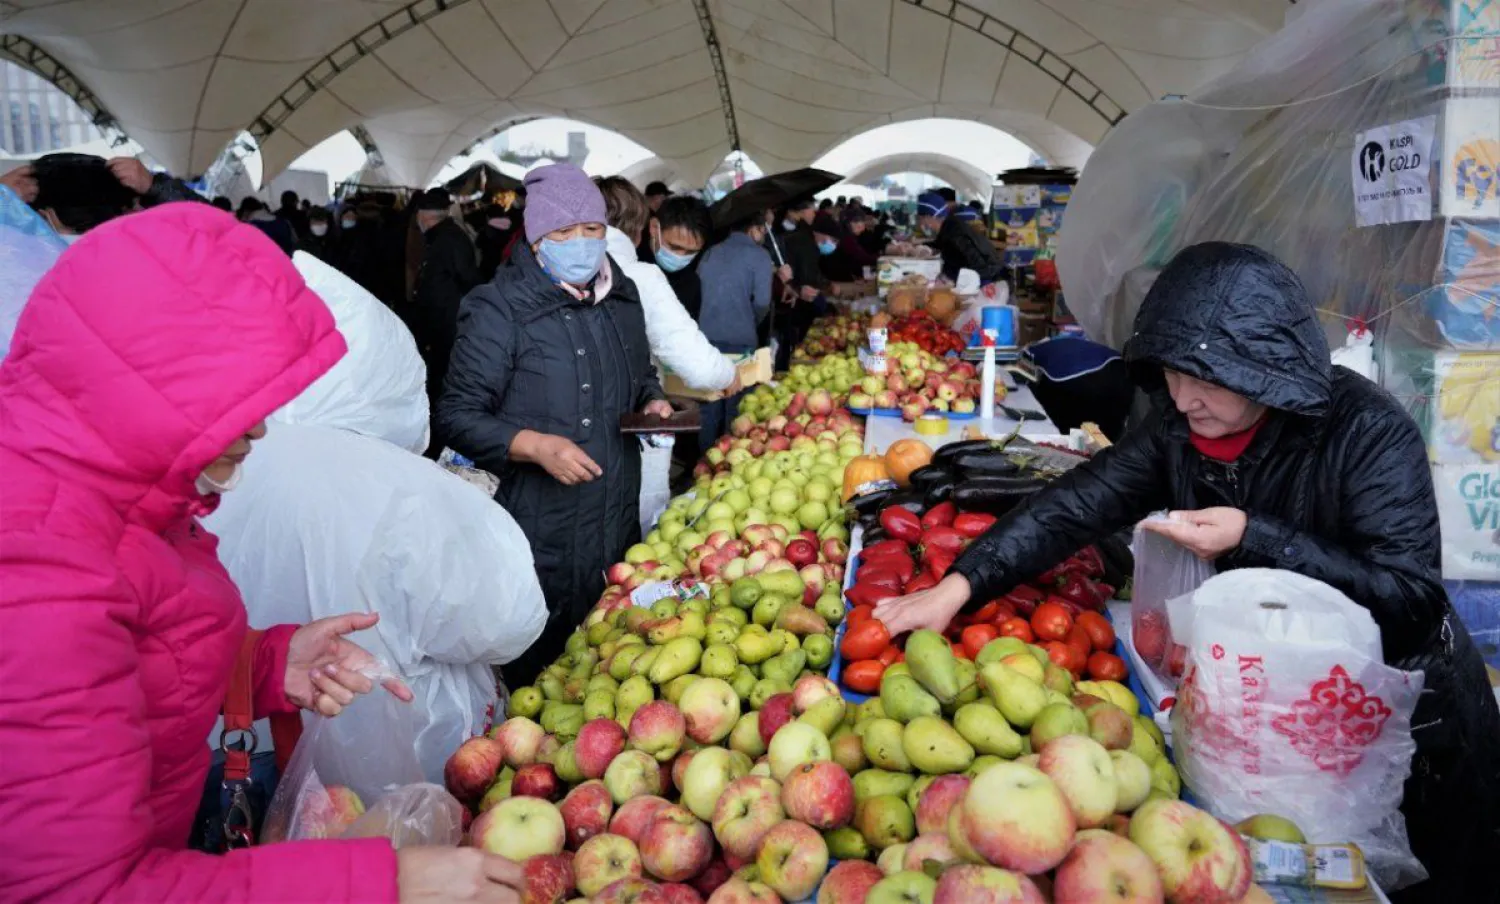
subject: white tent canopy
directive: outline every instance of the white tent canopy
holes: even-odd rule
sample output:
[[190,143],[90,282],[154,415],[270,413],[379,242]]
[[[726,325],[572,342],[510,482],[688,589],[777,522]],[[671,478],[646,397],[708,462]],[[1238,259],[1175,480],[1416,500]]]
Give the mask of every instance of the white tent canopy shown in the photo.
[[6,0],[0,3],[0,53],[90,95],[134,139],[175,173],[200,174],[243,128],[259,139],[267,179],[318,142],[342,129],[364,125],[394,180],[424,185],[457,153],[506,122],[539,116],[560,116],[611,128],[647,147],[684,181],[700,183],[736,145],[769,171],[807,164],[849,136],[892,122],[934,117],[977,120],[1013,134],[1056,163],[1078,165],[1120,116],[1167,93],[1183,93],[1223,71],[1284,18],[1287,0],[317,0]]

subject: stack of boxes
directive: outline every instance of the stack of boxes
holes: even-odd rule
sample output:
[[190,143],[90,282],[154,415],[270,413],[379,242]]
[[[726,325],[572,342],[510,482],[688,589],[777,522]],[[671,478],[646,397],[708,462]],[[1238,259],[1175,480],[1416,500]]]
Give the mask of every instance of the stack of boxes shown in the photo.
[[1054,184],[996,184],[993,188],[991,225],[991,238],[998,244],[1003,243],[1005,264],[1010,267],[1026,267],[1032,264],[1038,252],[1044,249],[1055,250],[1055,243],[1063,221],[1063,214],[1072,194],[1072,185]]

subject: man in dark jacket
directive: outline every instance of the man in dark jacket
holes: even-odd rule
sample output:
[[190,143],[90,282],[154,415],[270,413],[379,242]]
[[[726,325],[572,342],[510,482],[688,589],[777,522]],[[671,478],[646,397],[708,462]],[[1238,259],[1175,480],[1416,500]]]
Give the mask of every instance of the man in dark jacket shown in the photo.
[[308,233],[298,241],[297,250],[310,254],[331,265],[334,264],[334,240],[331,234],[331,216],[328,210],[318,207],[309,209],[307,213]]
[[[446,190],[437,187],[424,193],[416,200],[414,216],[424,243],[423,255],[416,275],[412,298],[413,331],[427,367],[428,391],[434,410],[443,386],[456,333],[460,302],[480,281],[475,247],[468,234],[450,215],[451,200]],[[441,433],[434,428],[432,449],[440,453],[443,446]]]
[[699,317],[703,301],[703,291],[698,271],[701,251],[709,239],[712,227],[707,208],[701,200],[688,196],[669,197],[657,207],[648,225],[643,242],[651,253],[650,261],[662,270],[682,306],[696,321]]
[[793,350],[806,334],[816,314],[815,305],[828,283],[822,272],[820,252],[812,224],[819,214],[817,205],[810,197],[790,204],[785,217],[791,228],[776,235],[787,265],[791,270],[791,278],[787,285],[794,299],[787,302],[777,301],[774,319],[778,348],[775,366],[777,370],[784,370],[789,364]]
[[530,683],[561,652],[568,635],[597,601],[605,585],[603,571],[639,539],[638,501],[641,463],[638,440],[620,431],[621,416],[637,412],[670,413],[650,358],[644,314],[634,286],[605,254],[606,203],[595,184],[577,167],[558,163],[527,174],[526,239],[514,248],[511,264],[464,299],[446,387],[437,405],[438,423],[452,448],[501,479],[496,498],[518,522],[530,542],[538,577],[548,602],[549,622],[538,642],[504,671],[511,689]]
[[942,255],[942,275],[955,282],[961,269],[974,270],[979,276],[982,285],[1003,281],[1006,275],[1003,260],[988,238],[979,233],[969,224],[952,215],[946,200],[936,192],[928,192],[918,198],[918,223],[923,228],[937,233],[933,246]]
[[1051,484],[977,540],[934,589],[880,604],[876,612],[893,634],[924,625],[941,625],[967,604],[979,605],[1094,542],[1163,509],[1180,511],[1183,523],[1166,523],[1160,531],[1223,571],[1248,567],[1285,569],[1325,582],[1368,610],[1381,631],[1386,663],[1406,671],[1423,670],[1426,682],[1411,725],[1417,749],[1402,805],[1411,846],[1432,877],[1398,900],[1457,902],[1493,900],[1493,866],[1500,847],[1500,717],[1478,653],[1439,581],[1441,544],[1436,502],[1423,436],[1399,403],[1369,380],[1332,364],[1323,330],[1297,276],[1265,252],[1248,246],[1210,242],[1184,249],[1161,273],[1138,314],[1125,355],[1138,384],[1156,397],[1151,416],[1110,448]]

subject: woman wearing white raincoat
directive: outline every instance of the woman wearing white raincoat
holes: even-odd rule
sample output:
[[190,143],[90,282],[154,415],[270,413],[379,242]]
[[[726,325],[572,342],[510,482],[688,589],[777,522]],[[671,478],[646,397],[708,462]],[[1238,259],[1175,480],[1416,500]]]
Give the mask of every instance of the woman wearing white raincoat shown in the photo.
[[411,687],[424,722],[417,739],[418,756],[428,780],[441,783],[444,761],[463,740],[481,730],[498,697],[492,666],[512,661],[539,636],[547,613],[526,539],[510,515],[479,490],[420,456],[429,441],[425,369],[410,335],[399,319],[356,283],[310,255],[298,253],[293,260],[311,288],[330,305],[350,353],[304,393],[270,418],[268,434],[244,469],[240,482],[205,523],[220,539],[219,555],[243,594],[253,628],[357,610],[379,613],[379,624],[350,638],[390,664]]

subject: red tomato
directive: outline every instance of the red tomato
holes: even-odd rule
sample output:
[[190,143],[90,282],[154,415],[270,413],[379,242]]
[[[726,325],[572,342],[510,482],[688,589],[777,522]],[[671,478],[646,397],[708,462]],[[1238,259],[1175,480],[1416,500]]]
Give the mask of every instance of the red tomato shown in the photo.
[[1094,650],[1091,639],[1087,631],[1079,624],[1075,622],[1064,642],[1075,649],[1086,659]]
[[886,665],[877,659],[867,659],[847,664],[842,673],[842,683],[849,689],[859,693],[868,694],[878,693],[882,676]]
[[999,626],[999,637],[1015,637],[1028,644],[1033,642],[1035,638],[1030,624],[1025,619],[1014,617],[1003,621]]
[[884,666],[888,666],[902,660],[902,651],[898,648],[892,645],[887,647],[879,654],[878,659]]
[[969,655],[961,643],[955,642],[951,642],[950,646],[955,659],[962,658],[970,658]]
[[1045,644],[1045,648],[1051,661],[1058,666],[1077,676],[1081,674],[1087,663],[1087,657],[1075,647],[1061,641],[1050,641]]
[[999,630],[995,625],[985,623],[971,625],[963,630],[961,641],[968,658],[973,659],[986,644],[999,636]]
[[846,660],[862,660],[876,658],[884,648],[889,645],[891,636],[886,626],[877,619],[873,618],[847,630],[840,646],[840,651]]
[[1107,680],[1121,682],[1125,681],[1127,677],[1127,668],[1124,662],[1118,656],[1105,652],[1095,652],[1087,660],[1087,670],[1091,677],[1097,680]]
[[1082,628],[1087,632],[1094,650],[1107,652],[1113,649],[1116,640],[1115,633],[1111,624],[1107,618],[1096,612],[1089,611],[1080,614],[1076,620],[1076,626]]
[[850,628],[854,627],[873,618],[874,607],[871,605],[857,605],[849,611],[846,620]]
[[1000,611],[1000,604],[996,601],[991,601],[980,608],[971,619],[971,623],[992,623],[996,621],[996,617]]
[[1060,641],[1066,638],[1073,625],[1073,619],[1062,606],[1049,601],[1038,606],[1031,619],[1031,625],[1037,639],[1045,641]]

